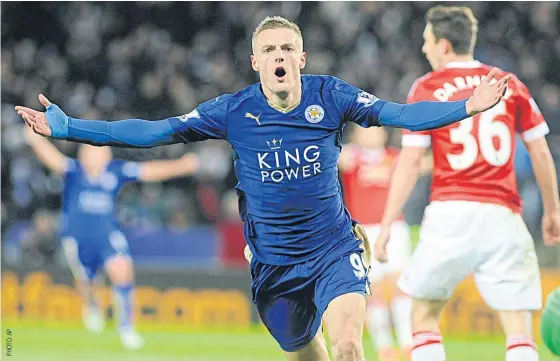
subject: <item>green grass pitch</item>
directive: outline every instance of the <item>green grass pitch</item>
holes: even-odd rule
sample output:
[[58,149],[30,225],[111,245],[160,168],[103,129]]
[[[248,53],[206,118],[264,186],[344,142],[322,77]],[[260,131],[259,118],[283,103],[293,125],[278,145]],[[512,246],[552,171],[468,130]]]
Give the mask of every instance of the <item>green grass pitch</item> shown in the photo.
[[[185,331],[142,327],[140,330],[146,339],[146,346],[140,351],[126,351],[121,348],[115,328],[109,328],[99,335],[91,334],[78,325],[60,326],[48,326],[37,323],[22,323],[3,320],[2,359],[14,361],[157,361],[227,361],[284,361],[283,355],[274,341],[267,333],[261,330],[245,331]],[[449,361],[491,361],[504,360],[504,339],[491,340],[487,339],[469,340],[452,339],[445,342]],[[367,361],[377,360],[371,343],[367,335],[364,340]],[[6,329],[10,329],[12,340],[12,355],[6,358]],[[558,361],[542,345],[540,349],[541,361]]]

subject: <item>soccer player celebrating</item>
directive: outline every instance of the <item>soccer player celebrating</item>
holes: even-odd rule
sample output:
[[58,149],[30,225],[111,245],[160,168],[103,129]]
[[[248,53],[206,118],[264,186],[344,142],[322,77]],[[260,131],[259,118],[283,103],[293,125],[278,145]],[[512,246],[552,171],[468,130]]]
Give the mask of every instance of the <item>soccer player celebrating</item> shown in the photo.
[[[361,223],[369,239],[374,240],[379,233],[381,220],[387,197],[391,177],[398,155],[398,149],[386,146],[387,132],[383,127],[373,127],[367,128],[353,127],[351,142],[343,147],[339,162],[345,203],[354,219]],[[411,299],[396,288],[396,280],[409,261],[411,255],[410,230],[401,214],[391,226],[391,239],[388,252],[388,262],[384,264],[372,259],[369,275],[371,295],[368,299],[366,321],[381,361],[386,361],[399,359],[399,352],[394,346],[391,323],[393,324],[397,341],[403,355],[409,357],[412,345],[412,337],[410,321]],[[386,300],[383,286],[389,286],[390,301]]]
[[363,361],[362,332],[365,316],[365,295],[367,291],[367,268],[362,259],[362,243],[354,234],[350,215],[344,206],[338,178],[337,164],[341,146],[341,134],[345,123],[351,121],[363,126],[390,126],[418,130],[432,129],[447,125],[491,108],[500,101],[507,88],[507,78],[493,82],[497,69],[492,70],[470,98],[453,102],[427,102],[405,105],[385,101],[331,76],[300,75],[306,61],[301,32],[297,25],[281,17],[267,17],[257,27],[253,35],[251,62],[261,81],[234,94],[226,94],[201,104],[188,114],[155,121],[132,119],[111,122],[83,120],[70,117],[40,94],[40,101],[48,110],[43,112],[20,106],[15,108],[34,131],[45,136],[99,145],[114,145],[132,147],[151,147],[163,144],[199,141],[207,139],[225,139],[231,144],[238,183],[236,187],[246,240],[253,255],[251,266],[253,300],[266,327],[285,352],[289,360],[328,360],[329,356],[319,329],[323,318],[332,344],[334,360]]
[[[508,90],[495,107],[459,123],[429,131],[403,134],[403,147],[394,173],[380,233],[375,245],[375,257],[383,261],[386,257],[385,247],[389,239],[390,225],[398,216],[417,180],[421,161],[427,147],[432,146],[434,163],[431,204],[426,208],[420,235],[420,242],[398,284],[401,289],[413,298],[412,319],[414,349],[412,353],[412,361],[444,361],[445,353],[439,328],[439,318],[444,305],[459,282],[473,272],[478,288],[487,304],[498,312],[507,341],[506,361],[536,361],[538,357],[532,334],[531,311],[541,309],[542,300],[539,268],[532,238],[520,216],[521,204],[517,189],[513,163],[515,133],[519,132],[530,154],[544,204],[543,237],[547,245],[560,239],[560,207],[555,168],[545,137],[549,130],[543,117],[525,85],[513,75]],[[437,6],[427,12],[423,51],[434,70],[416,81],[411,90],[408,102],[431,100],[446,101],[470,96],[475,86],[483,81],[490,67],[473,60],[473,52],[477,31],[477,21],[469,8]],[[504,79],[507,75],[500,71],[496,79]]]
[[119,190],[128,182],[137,181],[156,182],[191,174],[196,171],[198,162],[195,155],[188,153],[178,160],[169,160],[138,162],[126,162],[112,159],[112,153],[110,147],[95,147],[87,144],[80,147],[77,160],[66,157],[52,143],[27,128],[26,135],[27,141],[41,162],[52,171],[64,176],[64,185],[62,215],[62,222],[60,232],[62,247],[76,282],[83,304],[83,323],[89,331],[97,333],[104,329],[104,316],[95,293],[95,280],[99,268],[104,268],[112,283],[121,342],[126,349],[137,349],[143,347],[144,341],[134,327],[133,312],[133,292],[134,286],[133,263],[129,253],[127,241],[115,218],[115,203]]

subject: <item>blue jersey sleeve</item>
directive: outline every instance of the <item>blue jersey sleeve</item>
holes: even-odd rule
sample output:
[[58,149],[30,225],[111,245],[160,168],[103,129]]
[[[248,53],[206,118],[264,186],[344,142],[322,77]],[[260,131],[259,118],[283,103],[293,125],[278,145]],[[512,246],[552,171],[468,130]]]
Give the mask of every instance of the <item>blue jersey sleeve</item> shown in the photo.
[[[228,96],[222,96],[202,104],[190,113],[180,116],[151,121],[139,119],[131,119],[115,121],[97,121],[77,119],[68,117],[68,134],[62,138],[95,145],[107,145],[121,147],[127,147],[148,148],[160,145],[191,142],[209,139],[222,139],[226,137],[227,114]],[[61,110],[59,114],[51,115],[51,117],[66,116]]]
[[341,114],[343,123],[350,121],[354,122],[364,127],[375,126],[379,126],[379,110],[383,102],[373,95],[362,90],[339,79],[335,78],[335,84],[331,91],[336,106]]
[[228,102],[230,95],[224,95],[205,102],[201,104],[195,109],[189,113],[178,117],[170,118],[169,121],[175,132],[175,137],[184,142],[189,142],[210,139],[225,139],[227,135],[227,124]]
[[413,131],[430,130],[446,126],[468,117],[464,100],[449,102],[427,101],[409,104],[400,104],[382,100],[373,95],[342,81],[337,79],[333,92],[333,98],[342,116],[343,122],[352,121],[363,127],[378,126],[386,126],[407,129]]

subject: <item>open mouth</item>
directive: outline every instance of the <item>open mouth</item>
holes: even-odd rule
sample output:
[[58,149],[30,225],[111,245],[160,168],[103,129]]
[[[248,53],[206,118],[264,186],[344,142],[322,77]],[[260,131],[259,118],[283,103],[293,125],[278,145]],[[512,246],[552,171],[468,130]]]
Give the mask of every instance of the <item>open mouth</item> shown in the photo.
[[283,78],[286,74],[286,70],[282,67],[279,67],[275,69],[275,76],[279,78]]

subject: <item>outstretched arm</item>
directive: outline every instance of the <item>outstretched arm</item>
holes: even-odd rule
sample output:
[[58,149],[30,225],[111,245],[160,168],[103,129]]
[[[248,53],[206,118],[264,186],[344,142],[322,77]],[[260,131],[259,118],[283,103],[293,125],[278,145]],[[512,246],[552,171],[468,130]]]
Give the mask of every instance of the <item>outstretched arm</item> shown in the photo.
[[140,171],[139,180],[147,182],[155,182],[162,181],[178,177],[190,175],[194,173],[198,170],[199,161],[197,156],[192,153],[188,153],[178,159],[172,160],[158,160],[142,162],[140,164]]
[[558,186],[557,175],[553,159],[545,137],[541,137],[531,141],[524,141],[530,155],[535,176],[541,192],[544,208],[543,220],[542,224],[543,232],[543,239],[544,243],[550,246],[560,243],[560,200]]
[[408,129],[412,131],[429,130],[444,127],[451,124],[491,108],[498,103],[505,93],[510,74],[497,81],[492,81],[498,72],[497,67],[490,71],[485,79],[475,89],[471,97],[465,100],[446,102],[426,101],[408,104],[400,104],[381,100],[370,94],[363,92],[358,94],[357,100],[353,98],[344,117],[365,127],[374,126],[385,126]]
[[45,138],[33,132],[30,128],[26,127],[24,130],[27,142],[38,158],[44,165],[52,171],[60,174],[65,172],[68,164],[68,158],[62,153],[49,141]]
[[147,148],[161,145],[225,137],[225,121],[223,116],[226,112],[218,106],[210,106],[206,103],[198,108],[203,107],[205,112],[211,113],[215,118],[202,117],[197,109],[187,115],[154,121],[138,119],[131,119],[115,121],[97,121],[72,118],[66,115],[56,104],[52,104],[42,93],[39,97],[40,102],[47,108],[46,112],[41,112],[26,107],[16,106],[17,112],[34,131],[43,136],[96,145],[107,145],[121,147],[128,147]]

